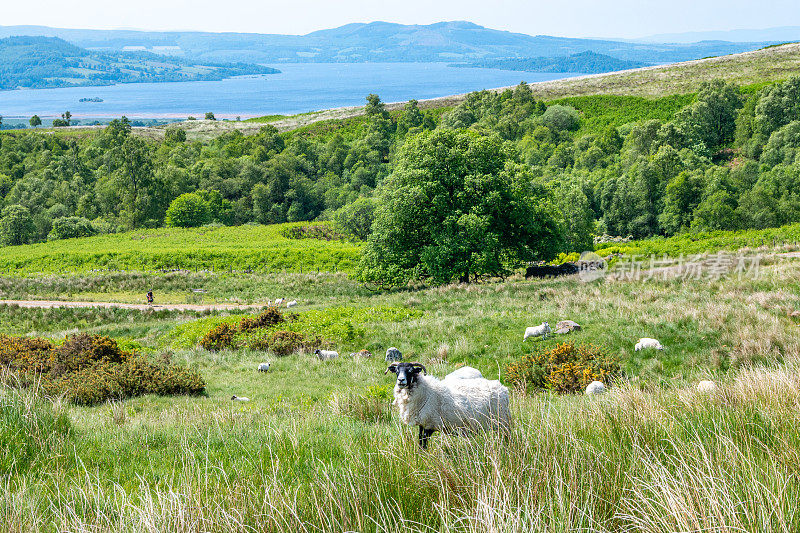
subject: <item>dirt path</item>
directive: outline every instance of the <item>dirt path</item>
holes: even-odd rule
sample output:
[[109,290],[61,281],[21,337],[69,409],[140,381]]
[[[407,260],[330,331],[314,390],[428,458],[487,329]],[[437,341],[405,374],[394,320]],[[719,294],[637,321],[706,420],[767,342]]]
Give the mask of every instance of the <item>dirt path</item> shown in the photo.
[[65,301],[47,300],[0,300],[0,305],[14,305],[27,308],[119,308],[145,311],[149,310],[192,311],[217,311],[259,309],[267,306],[263,304],[153,304],[155,305],[107,302]]

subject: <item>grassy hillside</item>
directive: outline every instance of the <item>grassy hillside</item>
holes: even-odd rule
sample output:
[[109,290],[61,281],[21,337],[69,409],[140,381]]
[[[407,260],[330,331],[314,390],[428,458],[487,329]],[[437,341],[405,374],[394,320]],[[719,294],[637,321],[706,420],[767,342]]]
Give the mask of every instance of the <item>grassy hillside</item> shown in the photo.
[[[0,434],[6,443],[5,464],[15,464],[6,479],[5,495],[16,503],[0,507],[0,531],[61,529],[136,530],[145,528],[244,531],[322,530],[396,531],[399,522],[407,532],[498,530],[516,532],[544,530],[661,531],[726,528],[750,532],[797,529],[793,457],[799,452],[796,324],[785,311],[800,308],[797,262],[782,261],[766,266],[761,280],[656,280],[587,284],[574,279],[521,281],[370,295],[347,292],[308,303],[301,298],[299,328],[323,333],[343,357],[324,363],[301,353],[279,358],[268,352],[243,349],[208,352],[191,346],[194,330],[203,331],[219,319],[172,313],[137,314],[126,311],[0,309],[0,332],[10,323],[18,334],[34,331],[59,337],[75,328],[117,336],[126,346],[198,368],[207,382],[206,397],[141,397],[84,408],[5,388],[0,406]],[[525,325],[564,318],[576,319],[584,328],[566,338],[572,342],[597,344],[622,361],[628,381],[601,398],[513,392],[514,429],[508,441],[485,435],[468,437],[435,435],[428,453],[416,450],[415,429],[402,425],[390,404],[392,379],[383,375],[382,351],[393,344],[439,377],[466,363],[493,377],[503,377],[505,363],[534,349],[551,347],[565,338],[520,342]],[[658,337],[667,347],[665,351],[635,352],[632,344],[643,335]],[[709,396],[695,392],[694,383],[702,377],[718,380],[722,390]],[[365,347],[377,355],[370,359],[350,358],[348,352]],[[267,375],[254,370],[261,360],[273,363]],[[233,394],[251,398],[249,403],[230,402]],[[389,321],[374,310],[392,311]]]
[[148,53],[121,52],[113,53],[102,53],[84,49],[57,38],[39,37],[11,37],[0,40],[0,89],[39,88],[105,85],[116,83],[182,81],[202,81],[217,80],[237,75],[254,74],[267,74],[280,72],[275,69],[253,64],[227,64],[210,62],[203,64],[179,58],[166,57]]
[[291,239],[282,235],[283,231],[300,223],[267,226],[247,225],[232,227],[208,227],[192,229],[166,228],[18,246],[5,247],[0,261],[0,271],[8,275],[23,275],[30,273],[86,272],[96,269],[139,270],[166,269],[212,270],[223,272],[232,270],[270,272],[351,271],[360,249],[358,244],[340,241],[323,241],[311,238]]

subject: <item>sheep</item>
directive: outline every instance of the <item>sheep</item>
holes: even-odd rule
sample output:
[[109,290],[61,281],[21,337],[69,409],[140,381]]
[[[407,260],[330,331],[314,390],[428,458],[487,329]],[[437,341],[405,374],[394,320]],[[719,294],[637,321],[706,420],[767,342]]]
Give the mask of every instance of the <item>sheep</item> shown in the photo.
[[266,362],[262,363],[261,362],[258,366],[258,371],[261,372],[268,372],[270,368],[270,363]]
[[717,386],[715,382],[710,380],[703,380],[698,383],[696,388],[698,392],[703,393],[711,393],[717,390]]
[[416,362],[393,362],[388,367],[385,374],[391,371],[397,375],[394,391],[394,405],[398,406],[401,421],[408,425],[419,425],[418,443],[422,449],[426,449],[431,435],[436,431],[463,433],[489,429],[505,431],[510,427],[509,390],[498,381],[491,381],[477,377],[469,379],[452,378],[441,380],[428,375],[424,365]]
[[331,360],[336,358],[340,355],[338,352],[330,350],[322,350],[318,349],[313,352],[320,360]]
[[296,300],[292,300],[292,301],[287,302],[286,307],[287,309],[293,307],[297,305],[297,301]]
[[280,298],[275,300],[274,305],[276,307],[280,307],[280,306],[284,301],[286,299],[282,298]]
[[638,342],[635,346],[635,351],[639,351],[641,350],[650,348],[658,350],[663,350],[664,348],[658,340],[651,338],[640,338]]
[[465,366],[458,369],[445,376],[444,380],[461,379],[482,379],[483,377],[480,371],[472,367]]
[[249,402],[250,400],[249,398],[245,397],[241,397],[234,395],[233,395],[231,399],[233,401],[245,402]]
[[606,387],[602,382],[598,381],[593,381],[586,387],[585,394],[588,395],[599,395],[605,393]]
[[389,347],[386,352],[385,361],[388,363],[402,361],[403,357],[399,349],[395,347]]
[[548,322],[543,322],[541,325],[533,327],[526,328],[523,340],[523,342],[528,338],[534,336],[541,336],[543,340],[552,331]]

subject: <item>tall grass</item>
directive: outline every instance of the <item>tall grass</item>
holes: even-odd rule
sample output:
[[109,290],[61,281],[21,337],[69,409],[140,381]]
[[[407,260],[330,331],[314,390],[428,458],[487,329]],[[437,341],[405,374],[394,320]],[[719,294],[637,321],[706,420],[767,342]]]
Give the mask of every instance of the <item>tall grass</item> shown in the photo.
[[[490,434],[470,437],[436,436],[429,452],[417,450],[412,430],[395,421],[361,422],[342,414],[342,405],[287,411],[273,407],[240,410],[224,404],[182,410],[183,425],[163,428],[110,423],[76,440],[73,453],[52,459],[58,465],[4,476],[0,508],[0,531],[63,531],[420,531],[431,532],[630,531],[653,532],[692,531],[797,531],[800,527],[798,469],[800,446],[800,374],[791,368],[747,369],[709,396],[687,388],[647,391],[623,386],[600,398],[538,396],[513,398],[516,426],[507,441]],[[99,457],[125,448],[129,468],[116,468]],[[147,450],[130,449],[135,441]],[[115,416],[108,408],[102,416]]]

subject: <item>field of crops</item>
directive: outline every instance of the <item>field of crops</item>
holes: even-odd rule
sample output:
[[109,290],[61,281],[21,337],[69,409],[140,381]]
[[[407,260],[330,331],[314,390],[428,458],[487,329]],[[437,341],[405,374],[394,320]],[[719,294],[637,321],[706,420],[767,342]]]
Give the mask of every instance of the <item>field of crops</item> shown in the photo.
[[141,271],[163,269],[208,270],[219,272],[242,271],[275,272],[352,271],[359,254],[360,244],[336,240],[326,241],[311,238],[291,239],[282,235],[286,229],[303,224],[282,224],[266,226],[247,225],[235,227],[205,227],[190,229],[168,228],[147,230],[3,248],[3,253],[0,257],[0,273],[7,275],[25,275],[31,273],[80,273],[95,270],[136,270]]

